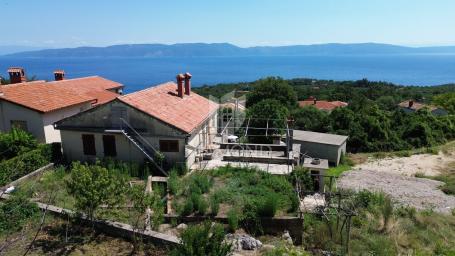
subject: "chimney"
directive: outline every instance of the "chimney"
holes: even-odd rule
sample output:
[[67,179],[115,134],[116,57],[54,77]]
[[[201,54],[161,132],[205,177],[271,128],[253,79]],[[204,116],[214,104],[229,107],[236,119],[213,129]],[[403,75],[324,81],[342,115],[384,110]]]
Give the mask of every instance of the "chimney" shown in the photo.
[[60,81],[65,79],[65,74],[64,70],[56,70],[55,69],[54,74],[55,81]]
[[9,75],[10,79],[10,83],[12,84],[26,82],[25,71],[23,68],[19,67],[10,67],[8,70]]
[[182,98],[183,98],[183,82],[185,78],[186,77],[182,74],[178,74],[176,77],[177,81],[177,88],[178,96]]
[[187,72],[184,76],[185,80],[185,93],[186,95],[190,95],[191,87],[191,81],[190,81],[192,76],[191,74]]
[[408,103],[408,108],[412,108],[412,107],[414,103],[413,99],[412,101],[411,99]]
[[313,100],[313,104],[316,105],[317,101],[317,99],[315,97]]

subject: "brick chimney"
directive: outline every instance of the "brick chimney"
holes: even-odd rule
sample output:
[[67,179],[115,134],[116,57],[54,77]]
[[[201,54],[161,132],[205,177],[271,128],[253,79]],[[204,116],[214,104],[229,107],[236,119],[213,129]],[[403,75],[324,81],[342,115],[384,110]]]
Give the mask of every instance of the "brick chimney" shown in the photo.
[[412,107],[414,103],[413,99],[412,101],[411,99],[408,103],[408,108],[412,108]]
[[313,104],[316,105],[317,101],[317,99],[315,98],[313,98]]
[[191,81],[190,81],[192,76],[191,74],[187,72],[184,76],[185,80],[185,95],[190,95],[191,89]]
[[23,68],[19,67],[10,67],[8,70],[9,75],[10,79],[10,83],[12,84],[26,82],[25,71]]
[[183,98],[183,84],[185,77],[183,74],[179,74],[176,76],[177,82],[177,92],[179,97]]
[[64,70],[56,70],[55,69],[54,74],[55,81],[60,81],[65,79],[65,74]]

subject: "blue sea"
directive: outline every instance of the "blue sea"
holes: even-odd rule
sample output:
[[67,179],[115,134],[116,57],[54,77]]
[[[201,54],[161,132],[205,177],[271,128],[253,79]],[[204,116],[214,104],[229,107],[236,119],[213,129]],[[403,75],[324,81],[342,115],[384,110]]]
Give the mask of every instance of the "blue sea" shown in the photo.
[[450,83],[455,83],[455,55],[390,55],[384,56],[371,55],[367,56],[294,56],[250,57],[197,57],[175,58],[171,57],[159,58],[47,58],[14,58],[0,57],[0,75],[7,77],[6,69],[11,66],[20,66],[26,69],[27,77],[35,76],[39,79],[53,80],[52,72],[56,69],[65,69],[67,78],[74,78],[93,75],[99,75],[126,85],[126,92],[130,92],[175,79],[177,73],[189,72],[193,74],[193,86],[200,86],[206,84],[252,81],[265,76],[280,76],[284,78],[306,78],[340,80],[355,80],[365,78],[376,81],[385,81],[403,85],[436,85]]

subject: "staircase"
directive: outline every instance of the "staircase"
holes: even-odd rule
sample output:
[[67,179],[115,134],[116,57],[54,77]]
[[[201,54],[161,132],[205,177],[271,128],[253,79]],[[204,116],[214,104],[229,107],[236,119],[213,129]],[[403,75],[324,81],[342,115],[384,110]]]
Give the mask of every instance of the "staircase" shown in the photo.
[[168,173],[157,163],[156,162],[154,157],[158,152],[155,148],[130,125],[122,118],[119,119],[123,122],[122,123],[121,131],[125,136],[132,144],[136,146],[137,149],[143,153],[146,157],[160,172],[166,176],[168,176]]

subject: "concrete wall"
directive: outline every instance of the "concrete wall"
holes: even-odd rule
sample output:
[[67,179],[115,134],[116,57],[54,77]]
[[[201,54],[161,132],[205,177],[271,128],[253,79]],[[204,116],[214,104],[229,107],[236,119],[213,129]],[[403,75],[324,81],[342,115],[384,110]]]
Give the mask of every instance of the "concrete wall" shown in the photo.
[[346,142],[339,146],[333,145],[325,144],[310,142],[294,140],[294,143],[300,144],[301,146],[300,152],[308,155],[311,157],[316,158],[327,159],[331,164],[338,165],[342,154],[346,152]]
[[[179,152],[162,152],[165,156],[166,161],[171,165],[186,163],[188,167],[195,162],[195,152],[190,148],[195,147],[204,141],[210,141],[209,137],[204,139],[201,135],[209,133],[214,136],[216,133],[216,115],[194,132],[191,136],[146,114],[119,101],[113,101],[67,119],[59,123],[61,129],[64,154],[68,160],[79,160],[84,161],[94,157],[83,156],[81,134],[96,134],[95,139],[98,159],[104,157],[102,138],[102,134],[107,134],[111,130],[115,129],[120,130],[124,125],[119,121],[119,117],[124,119],[154,148],[161,151],[159,143],[160,140],[177,140],[179,144]],[[122,134],[116,134],[117,159],[123,160],[143,162],[145,156]]]
[[0,124],[1,130],[6,132],[11,130],[11,120],[18,120],[27,122],[27,127],[28,131],[35,136],[39,142],[46,142],[42,114],[38,112],[25,107],[2,100],[1,99],[0,104],[1,117]]
[[61,142],[61,136],[59,130],[54,129],[54,123],[67,117],[72,116],[78,113],[86,110],[92,107],[89,101],[88,103],[79,104],[74,106],[72,106],[54,111],[49,112],[42,114],[45,137],[45,143]]

